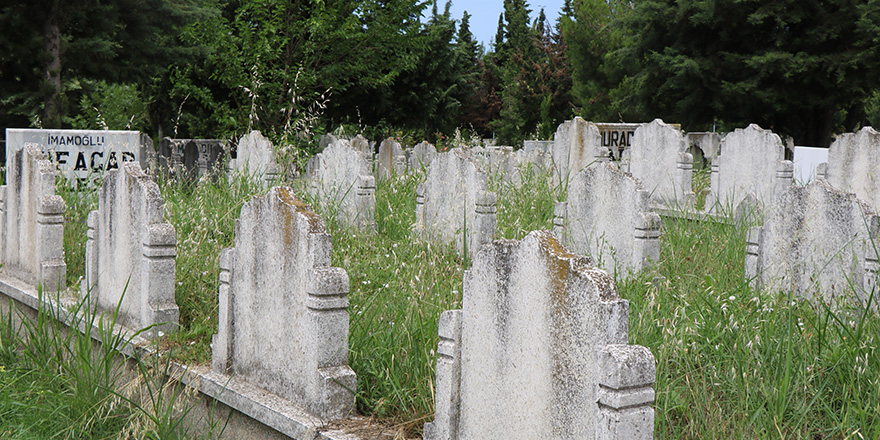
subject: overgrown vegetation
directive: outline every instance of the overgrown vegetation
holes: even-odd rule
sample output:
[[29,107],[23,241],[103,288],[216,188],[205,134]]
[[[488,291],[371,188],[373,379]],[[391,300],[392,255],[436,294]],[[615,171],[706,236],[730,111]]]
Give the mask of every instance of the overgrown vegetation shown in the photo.
[[618,286],[622,296],[630,300],[630,342],[650,347],[657,361],[657,430],[659,438],[871,438],[880,437],[880,359],[880,321],[874,313],[851,310],[835,312],[783,293],[753,292],[744,273],[746,224],[730,225],[705,221],[700,223],[666,217],[658,273],[647,273]]
[[[172,439],[196,438],[188,433],[181,420],[190,410],[178,401],[176,388],[167,378],[167,361],[152,357],[138,361],[134,371],[129,371],[119,351],[129,340],[111,332],[115,319],[111,316],[97,317],[92,311],[86,299],[65,310],[45,307],[33,312],[6,306],[0,314],[0,431],[0,437],[7,439],[45,439],[54,438],[77,439],[115,438]],[[97,339],[74,329],[81,325],[96,329]],[[221,424],[209,424],[207,437],[221,431]],[[69,328],[63,321],[65,315],[71,316]]]
[[[664,218],[660,260],[655,268],[617,285],[622,296],[630,301],[630,342],[649,347],[657,360],[657,438],[844,438],[880,436],[880,321],[875,314],[851,310],[835,311],[804,302],[786,293],[753,292],[744,276],[746,225]],[[379,182],[377,190],[377,233],[354,232],[336,225],[331,207],[320,207],[333,240],[332,264],[346,269],[350,279],[350,364],[358,376],[357,404],[360,412],[383,419],[407,436],[416,436],[433,415],[433,387],[439,313],[461,306],[463,274],[468,262],[449,247],[426,243],[414,237],[415,188],[422,177],[415,173]],[[178,300],[184,330],[170,338],[177,358],[189,362],[205,362],[209,357],[209,336],[216,332],[217,258],[220,249],[233,245],[235,220],[244,201],[261,190],[246,181],[205,180],[184,186],[169,180],[160,181],[168,219],[178,229]],[[519,187],[493,177],[489,187],[498,193],[498,237],[522,238],[529,230],[552,227],[554,203],[563,195],[548,176],[535,170],[522,170]],[[694,183],[696,191],[708,185],[708,172]]]

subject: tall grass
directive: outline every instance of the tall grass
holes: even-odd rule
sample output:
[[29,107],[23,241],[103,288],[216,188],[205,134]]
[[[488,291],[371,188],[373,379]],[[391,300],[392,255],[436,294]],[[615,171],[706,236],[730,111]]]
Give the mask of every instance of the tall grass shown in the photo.
[[[146,417],[156,413],[173,414],[173,407],[156,400],[154,405],[139,405],[133,393],[123,394],[117,391],[124,388],[129,379],[119,351],[130,340],[112,331],[116,315],[100,317],[92,313],[87,298],[63,312],[60,308],[42,307],[32,314],[17,310],[13,303],[1,314],[0,323],[0,437],[7,439],[49,439],[146,438],[151,439],[184,438],[186,433],[180,423],[179,414],[162,419]],[[158,381],[166,376],[140,374],[135,376],[136,381]],[[97,339],[76,329],[96,328]],[[63,322],[65,314],[69,316],[70,327]]]
[[89,212],[98,208],[98,194],[97,189],[73,184],[59,176],[56,186],[56,193],[62,197],[66,204],[66,209],[64,215],[64,259],[67,267],[66,278],[66,285],[75,289],[78,288],[79,281],[83,278],[85,269],[85,251],[87,228],[87,219]]
[[[753,292],[744,276],[746,225],[664,218],[660,260],[656,267],[618,284],[621,295],[630,301],[630,343],[648,346],[657,360],[656,434],[658,438],[880,438],[880,320],[874,315],[851,310],[835,311],[801,301],[786,293]],[[377,182],[377,233],[361,233],[337,225],[331,207],[321,207],[333,240],[332,264],[346,269],[350,279],[350,364],[358,375],[357,404],[361,412],[396,424],[403,435],[417,435],[423,423],[433,418],[433,386],[439,314],[460,306],[466,261],[449,247],[419,241],[410,230],[415,220],[415,188],[420,179],[417,174]],[[235,222],[242,204],[261,189],[246,182],[183,184],[160,182],[168,218],[178,232],[177,297],[183,330],[169,341],[181,348],[174,356],[186,361],[203,362],[209,358],[209,337],[215,332],[219,250],[233,245]],[[518,187],[493,179],[489,187],[498,193],[498,238],[520,238],[533,229],[552,229],[553,206],[563,193],[543,174],[526,170]],[[695,179],[695,190],[708,185],[708,172]]]
[[849,311],[838,312],[797,299],[786,293],[772,294],[752,291],[744,275],[746,224],[730,225],[665,218],[658,273],[648,273],[619,285],[621,295],[630,300],[630,342],[650,347],[657,361],[657,433],[659,438],[880,438],[880,354],[876,349],[880,342],[880,322],[874,314]]
[[464,261],[451,246],[437,246],[414,238],[411,229],[415,221],[415,187],[420,179],[413,175],[379,181],[376,194],[377,234],[361,233],[340,227],[332,221],[328,222],[333,239],[332,265],[345,268],[350,278],[350,364],[358,376],[357,404],[364,414],[387,418],[399,424],[402,431],[413,432],[433,414],[433,393],[434,359],[437,341],[437,322],[442,311],[460,307]]
[[165,202],[165,219],[175,227],[177,236],[176,279],[175,298],[180,311],[180,330],[168,337],[168,341],[177,345],[176,357],[187,362],[204,363],[210,359],[210,338],[217,330],[217,318],[219,279],[219,255],[222,249],[234,246],[235,221],[238,217],[243,204],[253,196],[264,192],[261,182],[241,175],[228,182],[221,178],[217,183],[208,178],[193,182],[181,182],[160,177],[159,185],[161,194]]

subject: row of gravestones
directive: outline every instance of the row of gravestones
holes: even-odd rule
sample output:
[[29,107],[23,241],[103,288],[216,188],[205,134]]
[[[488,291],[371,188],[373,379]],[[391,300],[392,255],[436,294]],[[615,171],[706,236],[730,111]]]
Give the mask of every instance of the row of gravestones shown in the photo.
[[[424,427],[427,439],[590,438],[613,439],[653,437],[655,360],[647,348],[628,345],[628,302],[619,298],[612,277],[564,249],[549,232],[533,232],[521,241],[497,241],[482,247],[464,278],[463,308],[440,316],[435,420]],[[306,408],[312,414],[326,420],[348,417],[353,411],[357,377],[348,366],[348,276],[344,269],[331,267],[331,241],[323,221],[285,187],[276,187],[244,204],[236,222],[235,245],[220,254],[219,327],[212,341],[212,370],[224,375],[232,375]],[[119,311],[119,323],[134,330],[152,325],[150,335],[175,329],[177,316],[174,293],[176,235],[173,226],[163,222],[163,203],[156,184],[133,162],[108,173],[100,190],[98,210],[90,213],[85,276],[81,290],[101,313]],[[35,145],[29,145],[12,155],[9,185],[0,186],[3,276],[58,290],[64,278],[62,242],[64,203],[54,192],[56,168]]]
[[[799,295],[811,298],[819,291],[825,301],[844,296],[851,302],[865,303],[876,278],[876,209],[860,204],[854,197],[834,196],[832,185],[853,192],[874,203],[879,187],[870,165],[880,136],[871,128],[838,137],[830,149],[829,165],[819,168],[826,183],[814,183],[806,188],[793,184],[793,164],[784,159],[785,149],[780,137],[755,125],[728,134],[715,145],[708,206],[714,211],[743,213],[766,210],[764,228],[755,228],[749,236],[747,272],[755,287],[793,290]],[[691,154],[684,152],[689,143],[677,128],[658,121],[638,126],[621,162],[610,162],[597,125],[577,119],[561,124],[552,147],[558,179],[583,165],[567,182],[567,202],[559,203],[555,210],[555,233],[573,251],[591,256],[600,267],[624,277],[651,265],[659,259],[660,220],[656,208],[689,201]],[[425,171],[425,181],[417,187],[416,235],[446,243],[453,243],[462,252],[472,253],[494,238],[496,196],[486,190],[487,166],[505,164],[505,149],[488,150],[475,148],[436,154]],[[357,188],[356,195],[373,194],[375,186],[369,174],[370,167],[365,161],[342,188]],[[342,143],[325,149],[326,161],[350,164],[355,161],[329,157],[350,150]],[[374,212],[364,208],[354,210],[361,218]],[[312,185],[327,183],[318,176]],[[337,185],[329,192],[341,193]]]

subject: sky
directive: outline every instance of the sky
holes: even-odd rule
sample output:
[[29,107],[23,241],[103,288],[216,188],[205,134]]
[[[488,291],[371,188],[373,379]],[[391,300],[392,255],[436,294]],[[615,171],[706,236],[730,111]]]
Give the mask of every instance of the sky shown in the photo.
[[[470,22],[470,29],[476,40],[484,45],[485,50],[491,50],[497,30],[499,16],[503,11],[503,0],[453,0],[450,9],[450,16],[459,23],[465,10],[471,15]],[[543,8],[548,21],[551,25],[555,23],[562,8],[564,0],[532,0],[527,2],[528,7],[531,11],[530,20],[537,18],[541,8]],[[444,0],[438,0],[438,8],[441,12],[445,4]],[[430,7],[425,11],[426,15],[430,15]]]

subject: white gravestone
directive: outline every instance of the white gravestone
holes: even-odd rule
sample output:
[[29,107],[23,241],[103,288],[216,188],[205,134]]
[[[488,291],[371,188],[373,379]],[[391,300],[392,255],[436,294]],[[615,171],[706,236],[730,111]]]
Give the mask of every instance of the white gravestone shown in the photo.
[[66,272],[63,245],[63,217],[66,207],[64,200],[55,193],[57,170],[36,144],[26,144],[23,148],[11,152],[7,173],[7,184],[0,187],[0,252],[2,272],[29,284],[42,286],[44,292],[55,292],[64,287]]
[[610,272],[625,276],[631,272],[637,272],[659,260],[660,216],[650,210],[650,196],[637,181],[607,163],[599,163],[586,168],[574,176],[568,187],[567,202],[560,202],[555,209],[556,234],[573,252],[590,256],[598,266]]
[[244,205],[236,224],[235,247],[223,251],[220,257],[219,328],[212,342],[212,369],[220,373],[234,375],[278,396],[303,406],[312,414],[325,420],[339,419],[350,415],[354,408],[355,373],[348,367],[348,339],[349,328],[348,301],[349,279],[344,269],[331,267],[331,238],[326,232],[323,220],[293,195],[289,187],[275,187],[265,196],[255,197]]
[[359,134],[351,140],[350,144],[352,148],[362,153],[370,162],[372,164],[373,155],[373,151],[370,142],[363,136]]
[[328,146],[310,162],[309,173],[311,180],[312,193],[322,204],[335,210],[337,220],[346,226],[364,230],[376,230],[375,211],[375,179],[371,174],[369,161],[362,153],[352,148],[347,140],[339,140]]
[[793,167],[792,162],[784,160],[785,148],[779,136],[752,123],[746,129],[738,129],[728,134],[722,139],[721,152],[712,162],[712,174],[710,178],[711,191],[706,201],[706,207],[713,211],[735,209],[751,195],[761,206],[766,206],[770,203],[778,185],[787,187],[792,179]]
[[258,131],[254,130],[240,139],[236,149],[236,158],[230,160],[229,169],[255,179],[261,179],[266,186],[278,179],[279,167],[276,161],[275,150],[271,142],[267,139]]
[[555,168],[553,175],[554,183],[568,182],[570,178],[582,169],[595,162],[605,161],[609,160],[609,152],[607,148],[601,146],[601,138],[599,128],[593,122],[587,122],[578,116],[572,120],[566,121],[558,126],[551,149],[552,160]]
[[854,193],[857,197],[867,203],[876,211],[880,211],[880,133],[871,127],[865,127],[855,133],[840,134],[832,143],[828,151],[827,165],[821,168],[818,174],[822,175],[832,186],[846,192]]
[[457,250],[473,255],[481,245],[492,240],[495,232],[497,199],[495,193],[487,191],[487,175],[459,149],[454,149],[448,152],[438,154],[429,166],[425,182],[418,185],[416,191],[416,231],[424,238],[442,243],[454,243]]
[[13,153],[21,149],[27,143],[37,144],[42,151],[46,152],[65,178],[71,179],[75,178],[85,181],[113,169],[118,169],[123,162],[137,162],[146,167],[149,161],[148,155],[154,154],[152,140],[144,134],[136,131],[78,130],[10,129],[6,129],[6,148],[7,166]]
[[175,300],[175,278],[176,232],[174,226],[164,221],[164,201],[161,197],[158,185],[135,163],[125,163],[120,170],[109,171],[100,188],[98,209],[89,213],[86,249],[86,273],[81,285],[82,293],[92,298],[92,304],[100,312],[111,313],[119,308],[118,322],[124,326],[136,330],[154,326],[147,334],[154,337],[160,331],[168,332],[176,330],[179,320],[179,310]]
[[392,176],[392,174],[399,176],[404,174],[406,170],[406,156],[399,143],[390,138],[381,142],[375,161],[376,171],[376,176],[378,180],[383,180]]
[[433,144],[423,141],[415,146],[410,157],[409,169],[419,171],[427,169],[431,162],[437,154],[437,151]]
[[766,215],[763,225],[749,230],[746,263],[746,276],[751,279],[754,287],[773,292],[793,292],[799,296],[828,303],[839,301],[864,304],[876,283],[877,271],[877,242],[880,230],[877,216],[868,206],[853,195],[837,191],[822,179],[805,186],[790,186],[777,197]]
[[619,298],[613,280],[602,270],[589,266],[587,258],[570,254],[546,231],[531,232],[523,241],[499,240],[481,249],[465,276],[462,309],[445,312],[440,319],[435,398],[435,420],[424,427],[425,440],[608,439],[651,439],[653,434],[655,361],[649,349],[628,345],[628,301]]
[[630,149],[627,167],[632,176],[638,179],[650,194],[655,203],[669,207],[680,206],[687,206],[693,201],[692,182],[692,156],[687,152],[688,146],[681,129],[657,119],[648,124],[644,124],[635,130]]

